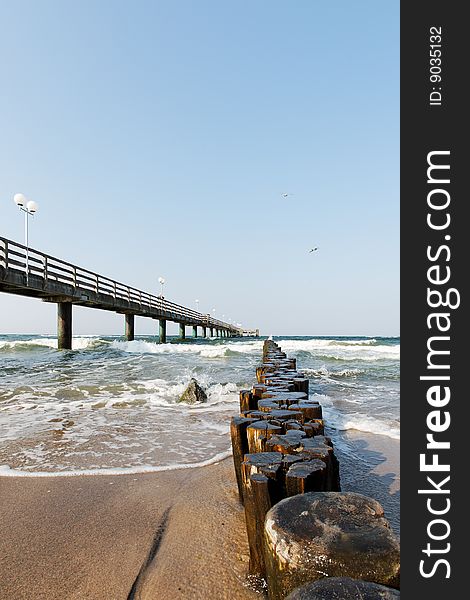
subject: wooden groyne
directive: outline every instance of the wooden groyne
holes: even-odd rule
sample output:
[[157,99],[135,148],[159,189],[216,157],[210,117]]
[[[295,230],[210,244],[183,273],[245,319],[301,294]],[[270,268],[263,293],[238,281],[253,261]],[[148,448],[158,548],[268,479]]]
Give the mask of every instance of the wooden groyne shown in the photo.
[[399,574],[399,544],[383,514],[383,509],[377,501],[358,494],[341,492],[339,466],[331,439],[325,435],[322,408],[318,402],[309,398],[309,380],[297,371],[296,358],[289,358],[273,340],[265,340],[263,348],[263,362],[256,370],[256,382],[250,390],[240,391],[240,414],[231,419],[231,436],[235,471],[240,499],[244,506],[247,533],[250,551],[249,574],[266,579],[269,600],[280,600],[295,592],[295,597],[309,597],[299,587],[328,577],[331,597],[354,599],[355,580],[372,600],[384,597],[383,587],[390,592],[390,597],[398,597]]

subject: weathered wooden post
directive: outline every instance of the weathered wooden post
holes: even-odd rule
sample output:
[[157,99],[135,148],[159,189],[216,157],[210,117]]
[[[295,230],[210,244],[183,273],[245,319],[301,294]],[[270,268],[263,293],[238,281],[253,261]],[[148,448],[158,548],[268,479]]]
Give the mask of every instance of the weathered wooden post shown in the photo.
[[159,337],[160,343],[166,343],[166,320],[164,319],[160,319],[159,322]]
[[245,517],[250,554],[249,570],[250,574],[257,575],[264,577],[266,572],[264,554],[263,533],[265,517],[272,505],[269,492],[269,480],[267,476],[258,472],[250,476],[244,488]]
[[255,420],[250,418],[236,417],[232,417],[231,424],[231,431],[232,453],[240,499],[243,504],[243,488],[241,472],[241,464],[244,460],[244,456],[248,453],[248,445],[246,429]]
[[185,326],[183,323],[179,323],[179,337],[184,340],[186,336],[185,335]]
[[196,338],[197,338],[197,325],[193,325],[193,337]]
[[125,314],[125,336],[128,342],[129,341],[133,341],[134,339],[134,325],[135,319],[133,314]]
[[258,404],[251,391],[247,390],[242,390],[239,392],[240,406],[240,413],[242,413],[251,410],[257,410]]
[[385,518],[381,505],[373,499],[355,493],[323,492],[310,492],[293,496],[279,502],[266,515],[264,538],[265,544],[265,561],[269,600],[283,600],[294,589],[306,583],[324,578],[345,576],[392,587],[398,587],[400,568],[399,543]]
[[58,334],[58,349],[72,349],[72,302],[58,302],[58,320],[57,324]]
[[320,580],[308,583],[296,589],[290,593],[286,600],[332,600],[333,598],[345,600],[356,600],[359,598],[370,600],[400,600],[400,592],[392,588],[371,582],[347,577],[325,577]]
[[247,434],[249,453],[265,452],[265,444],[268,439],[274,435],[282,432],[282,428],[280,426],[274,425],[267,421],[256,421],[247,427]]

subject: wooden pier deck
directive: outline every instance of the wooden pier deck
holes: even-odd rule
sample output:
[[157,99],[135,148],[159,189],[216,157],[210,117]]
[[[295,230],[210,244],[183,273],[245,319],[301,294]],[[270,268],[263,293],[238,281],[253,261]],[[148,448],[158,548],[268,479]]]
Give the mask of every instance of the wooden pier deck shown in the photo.
[[211,336],[230,337],[238,337],[243,335],[243,330],[232,324],[215,319],[208,314],[204,314],[174,303],[161,296],[156,296],[121,283],[109,278],[33,249],[24,246],[16,242],[0,237],[0,292],[8,293],[37,298],[43,301],[57,303],[58,307],[58,347],[62,349],[71,349],[72,339],[72,306],[75,305],[116,312],[125,315],[125,335],[128,340],[134,340],[134,320],[136,316],[147,317],[158,320],[160,341],[166,342],[166,321],[180,323],[180,337],[185,338],[185,326],[193,326],[193,337],[197,337],[198,327],[202,328],[202,334],[205,338],[209,330]]

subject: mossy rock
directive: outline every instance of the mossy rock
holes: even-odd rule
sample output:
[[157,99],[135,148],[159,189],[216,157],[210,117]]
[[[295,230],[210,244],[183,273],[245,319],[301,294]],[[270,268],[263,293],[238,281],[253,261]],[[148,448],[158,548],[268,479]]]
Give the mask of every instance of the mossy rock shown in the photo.
[[205,403],[208,399],[206,392],[204,390],[194,378],[191,378],[190,382],[178,401],[183,403],[192,404],[199,402]]

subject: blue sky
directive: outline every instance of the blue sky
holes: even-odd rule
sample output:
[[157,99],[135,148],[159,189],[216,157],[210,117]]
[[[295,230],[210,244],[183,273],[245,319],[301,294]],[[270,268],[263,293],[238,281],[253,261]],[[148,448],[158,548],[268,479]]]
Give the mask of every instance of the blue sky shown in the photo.
[[[268,334],[395,335],[399,334],[399,2],[298,0],[218,1],[21,1],[0,3],[0,236],[23,241],[23,221],[12,201],[13,193],[21,191],[41,206],[31,228],[31,246],[148,291],[158,291],[157,277],[166,277],[165,296],[177,302],[210,310]],[[55,332],[55,306],[0,294],[0,332]],[[123,317],[84,308],[75,310],[75,333],[121,333]],[[137,319],[136,333],[154,333],[155,321]],[[284,200],[281,192],[294,194]],[[319,252],[307,253],[315,245]]]

